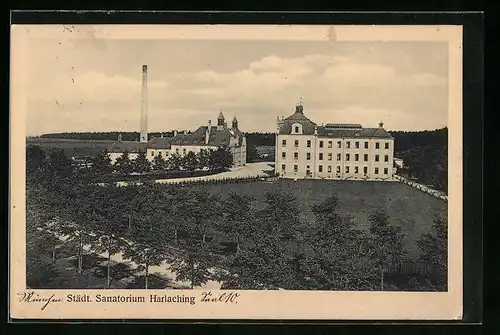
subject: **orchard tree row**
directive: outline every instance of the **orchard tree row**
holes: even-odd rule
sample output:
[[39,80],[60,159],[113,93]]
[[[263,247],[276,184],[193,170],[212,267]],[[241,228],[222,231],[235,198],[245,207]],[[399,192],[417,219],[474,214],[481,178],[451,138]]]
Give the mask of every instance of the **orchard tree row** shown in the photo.
[[[255,199],[243,194],[232,193],[225,197],[210,192],[202,187],[179,187],[153,183],[124,187],[90,185],[72,177],[71,168],[49,156],[49,162],[44,169],[29,170],[27,184],[28,236],[47,235],[41,248],[50,253],[59,243],[77,243],[78,274],[83,270],[83,245],[89,246],[91,252],[108,256],[105,286],[109,287],[114,275],[110,267],[112,255],[119,252],[138,265],[144,276],[144,287],[148,288],[148,280],[151,266],[169,266],[179,281],[189,282],[191,287],[199,286],[210,280],[222,281],[224,289],[372,290],[401,289],[396,284],[387,280],[388,272],[407,259],[400,229],[391,225],[385,211],[376,211],[369,217],[369,230],[358,230],[356,222],[340,213],[337,196],[333,194],[311,208],[315,218],[312,222],[306,221],[296,198],[291,194],[280,191],[268,191],[262,204],[257,204]],[[421,260],[434,265],[440,274],[434,282],[430,278],[412,283],[419,289],[442,289],[446,279],[446,225],[442,220],[436,219],[434,233],[423,236],[419,242],[423,252]],[[230,242],[235,247],[232,252],[224,252],[222,242]]]

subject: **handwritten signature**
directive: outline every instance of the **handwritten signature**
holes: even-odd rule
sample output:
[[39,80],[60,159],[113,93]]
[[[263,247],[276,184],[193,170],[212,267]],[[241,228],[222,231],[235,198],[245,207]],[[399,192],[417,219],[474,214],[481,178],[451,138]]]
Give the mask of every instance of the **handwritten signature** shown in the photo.
[[52,303],[59,303],[63,302],[63,298],[57,297],[56,297],[54,293],[49,296],[43,296],[38,293],[34,291],[30,291],[26,292],[21,292],[16,295],[20,296],[19,301],[19,302],[30,303],[37,303],[41,304],[41,310],[45,310],[48,305]]
[[234,292],[227,292],[216,295],[213,295],[211,291],[207,292],[203,292],[201,293],[202,295],[201,302],[211,302],[230,303],[238,303],[238,298],[241,294]]

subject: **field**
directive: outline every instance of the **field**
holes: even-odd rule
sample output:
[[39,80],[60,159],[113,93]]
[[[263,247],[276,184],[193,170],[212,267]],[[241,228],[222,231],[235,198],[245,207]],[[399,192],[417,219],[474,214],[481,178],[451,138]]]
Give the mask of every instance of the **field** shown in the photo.
[[310,210],[312,204],[320,202],[328,196],[334,193],[339,196],[339,208],[342,213],[351,217],[360,229],[365,229],[368,225],[368,215],[377,208],[384,208],[389,215],[392,224],[401,226],[406,236],[405,245],[410,253],[414,258],[419,253],[415,243],[422,234],[428,232],[432,225],[434,214],[446,218],[447,210],[447,204],[443,201],[407,185],[397,182],[332,181],[310,180],[300,180],[296,182],[289,180],[281,180],[276,182],[269,182],[263,181],[255,183],[227,184],[216,184],[208,186],[211,191],[226,196],[231,192],[235,192],[252,195],[256,200],[256,206],[259,207],[263,204],[265,192],[271,189],[279,189],[289,191],[297,197],[297,204],[302,210],[305,220],[310,221],[315,218]]
[[78,140],[62,139],[40,138],[27,138],[26,141],[27,145],[38,145],[42,147],[45,151],[49,151],[55,148],[63,149],[69,157],[78,157],[87,156],[92,157],[97,155],[104,150],[108,148],[111,144],[115,142],[110,140]]

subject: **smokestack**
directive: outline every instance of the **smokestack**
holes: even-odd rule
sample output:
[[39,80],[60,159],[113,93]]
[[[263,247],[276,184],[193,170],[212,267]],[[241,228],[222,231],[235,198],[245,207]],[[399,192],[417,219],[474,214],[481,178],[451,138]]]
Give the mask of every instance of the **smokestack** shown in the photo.
[[147,114],[147,65],[143,65],[142,68],[142,86],[141,109],[141,125],[140,138],[140,142],[147,142],[148,140]]

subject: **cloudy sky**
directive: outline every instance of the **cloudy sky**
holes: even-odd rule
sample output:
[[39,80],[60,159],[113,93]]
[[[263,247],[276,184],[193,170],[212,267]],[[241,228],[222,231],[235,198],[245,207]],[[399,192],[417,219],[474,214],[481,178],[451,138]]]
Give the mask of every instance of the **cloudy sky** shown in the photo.
[[447,44],[443,42],[367,42],[211,40],[112,40],[83,38],[62,40],[37,38],[28,40],[27,136],[53,132],[88,131],[140,131],[141,64],[148,64],[148,103],[149,131],[163,131],[173,129],[194,129],[211,119],[214,123],[221,108],[229,123],[236,114],[242,131],[275,131],[275,118],[292,114],[299,99],[303,97],[305,114],[317,123],[360,123],[367,127],[374,127],[382,120],[388,130],[419,130],[440,128],[447,125],[448,105],[448,59]]

